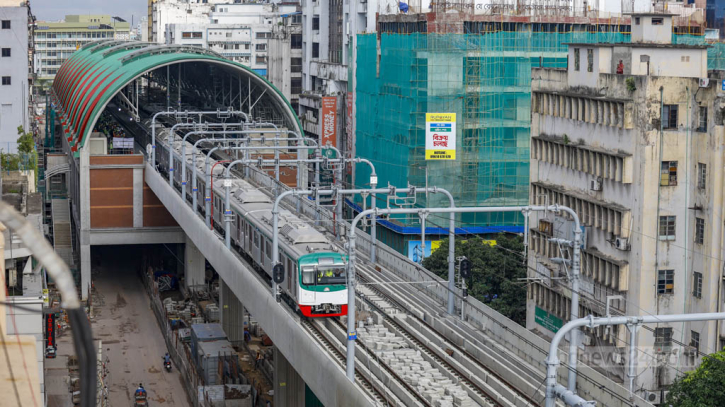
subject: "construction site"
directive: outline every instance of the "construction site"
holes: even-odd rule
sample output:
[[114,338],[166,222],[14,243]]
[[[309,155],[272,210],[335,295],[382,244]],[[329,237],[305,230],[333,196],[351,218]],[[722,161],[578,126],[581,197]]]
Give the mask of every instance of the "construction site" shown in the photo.
[[[380,185],[443,186],[452,193],[458,206],[524,205],[528,203],[531,92],[531,67],[567,68],[567,43],[630,43],[631,11],[639,11],[639,4],[630,4],[629,10],[603,5],[599,11],[587,3],[558,1],[548,2],[522,1],[475,2],[471,1],[410,4],[410,13],[379,15],[376,34],[358,34],[355,79],[356,132],[356,154],[374,162]],[[674,15],[673,44],[708,44],[708,69],[724,67],[723,44],[709,41],[703,11],[704,6],[657,3],[653,12]],[[456,160],[426,160],[426,113],[454,113],[459,131]],[[458,215],[461,234],[488,234],[500,232],[523,232],[524,217],[517,213],[480,213]],[[420,239],[420,220],[416,217],[382,220],[378,238],[405,254],[409,240]],[[446,219],[430,215],[427,220],[427,233],[433,241],[447,234]],[[432,194],[416,198],[414,206],[444,206],[448,204],[444,195]],[[369,169],[359,166],[355,175],[357,185],[369,178]]]

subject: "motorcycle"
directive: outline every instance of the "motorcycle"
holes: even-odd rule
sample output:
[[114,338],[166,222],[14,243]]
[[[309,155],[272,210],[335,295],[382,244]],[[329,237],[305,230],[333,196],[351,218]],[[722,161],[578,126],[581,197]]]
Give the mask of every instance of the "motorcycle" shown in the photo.
[[164,364],[166,371],[169,372],[171,371],[171,363],[170,361],[166,361]]

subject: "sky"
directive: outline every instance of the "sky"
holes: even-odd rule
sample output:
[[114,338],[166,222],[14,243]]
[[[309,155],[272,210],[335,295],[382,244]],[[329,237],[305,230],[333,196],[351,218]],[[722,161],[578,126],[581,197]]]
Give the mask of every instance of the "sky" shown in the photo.
[[107,14],[120,17],[131,23],[132,15],[134,24],[138,23],[141,17],[147,14],[148,0],[30,0],[31,9],[37,20],[46,20],[50,21],[63,19],[65,15],[80,14]]

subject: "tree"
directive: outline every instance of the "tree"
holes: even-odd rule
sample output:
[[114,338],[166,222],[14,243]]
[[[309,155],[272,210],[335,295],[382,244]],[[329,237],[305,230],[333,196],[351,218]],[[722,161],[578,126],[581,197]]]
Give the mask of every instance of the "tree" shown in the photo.
[[[468,282],[469,294],[521,325],[525,325],[526,315],[526,285],[524,280],[518,280],[526,278],[526,266],[523,256],[524,247],[523,240],[520,236],[512,236],[501,233],[495,237],[497,244],[493,246],[487,244],[479,237],[471,238],[465,241],[456,239],[455,256],[466,256],[472,263],[472,279]],[[439,248],[429,257],[424,260],[423,266],[442,277],[447,278],[448,272],[447,258],[448,254],[448,240],[444,240]]]
[[30,132],[25,132],[23,126],[18,126],[17,130],[19,137],[17,140],[18,146],[18,152],[22,153],[27,155],[34,151],[35,145],[34,146],[33,134]]
[[721,351],[704,357],[701,364],[697,369],[686,373],[682,376],[676,379],[670,390],[664,405],[677,407],[725,406],[725,366],[725,351]]

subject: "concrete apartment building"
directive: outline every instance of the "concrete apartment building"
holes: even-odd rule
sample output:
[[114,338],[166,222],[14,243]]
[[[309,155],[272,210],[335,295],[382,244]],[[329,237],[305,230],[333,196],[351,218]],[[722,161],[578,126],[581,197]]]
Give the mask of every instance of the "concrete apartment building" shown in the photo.
[[35,71],[39,80],[46,82],[50,85],[62,63],[84,44],[102,39],[130,40],[130,23],[114,19],[109,15],[66,15],[64,21],[58,22],[37,22],[35,30],[35,44],[36,48],[35,65]]
[[268,68],[268,41],[272,36],[272,31],[283,22],[281,16],[296,12],[298,7],[297,2],[287,4],[227,4],[213,5],[206,21],[201,23],[187,24],[166,24],[164,37],[167,44],[180,44],[207,48],[220,54],[227,58],[251,67],[260,75],[266,76]]
[[32,72],[32,62],[33,42],[32,37],[33,17],[29,4],[17,0],[0,0],[0,47],[1,51],[0,58],[0,148],[7,152],[17,152],[18,126],[22,126],[29,131],[30,115],[29,106],[31,106],[33,77]]
[[[600,44],[569,43],[567,69],[532,68],[530,198],[532,204],[561,204],[575,209],[585,229],[582,262],[579,316],[604,316],[608,296],[616,296],[611,305],[613,315],[650,315],[722,311],[723,177],[723,72],[707,70],[707,45],[672,45],[672,15],[647,13],[632,15],[632,43]],[[531,282],[527,304],[527,327],[549,338],[570,318],[571,285],[566,274],[572,271],[562,259],[571,259],[571,250],[548,240],[552,237],[571,239],[573,231],[572,221],[549,213],[530,217],[529,276]],[[636,338],[638,361],[634,390],[653,404],[665,399],[666,389],[678,375],[695,367],[703,355],[723,348],[725,324],[710,322],[651,325],[640,330]],[[605,357],[600,369],[625,381],[629,336],[625,326],[583,331],[580,356],[594,365],[597,356]]]
[[302,91],[302,37],[301,12],[281,16],[282,25],[274,25],[272,36],[268,41],[268,58],[269,68],[267,72],[268,80],[279,89],[290,102],[294,110],[299,114],[299,96]]
[[148,0],[148,40],[151,42],[162,43],[167,43],[164,35],[167,25],[172,24],[198,24],[202,25],[208,23],[213,4],[231,3],[231,0]]

